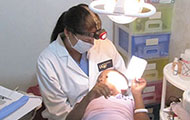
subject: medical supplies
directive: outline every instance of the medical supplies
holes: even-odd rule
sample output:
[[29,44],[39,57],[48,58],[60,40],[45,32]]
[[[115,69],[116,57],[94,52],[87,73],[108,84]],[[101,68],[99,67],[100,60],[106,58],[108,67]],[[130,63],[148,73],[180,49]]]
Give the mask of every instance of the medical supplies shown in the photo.
[[173,74],[175,75],[179,74],[181,78],[186,80],[190,80],[190,49],[186,49],[184,53],[181,54],[179,60],[178,58],[174,58],[174,61],[172,65]]
[[181,54],[180,59],[180,60],[182,64],[181,75],[184,77],[188,77],[189,81],[190,80],[189,76],[190,78],[190,49],[186,49],[184,54]]
[[172,66],[173,68],[173,75],[179,75],[177,74],[181,73],[181,64],[178,59],[179,58],[174,58],[174,61]]
[[14,112],[25,104],[27,104],[25,103],[29,100],[29,96],[26,96],[20,93],[19,93],[16,91],[8,89],[2,86],[0,86],[0,94],[1,98],[0,101],[4,101],[0,106],[0,119],[3,119],[9,115]]

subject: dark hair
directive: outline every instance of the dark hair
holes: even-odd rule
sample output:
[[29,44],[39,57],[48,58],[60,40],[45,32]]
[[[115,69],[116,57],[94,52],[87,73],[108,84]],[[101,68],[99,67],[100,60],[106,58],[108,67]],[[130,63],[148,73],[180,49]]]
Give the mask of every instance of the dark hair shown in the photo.
[[[99,25],[101,28],[101,21],[97,14],[91,12],[86,4],[80,4],[71,8],[67,11],[62,14],[59,18],[53,31],[51,36],[51,40],[50,43],[56,40],[59,33],[65,32],[64,31],[65,27],[66,29],[74,34],[79,33],[77,34],[82,34],[89,31],[90,30],[94,28],[98,29],[97,28],[97,23],[94,19],[94,16],[96,17],[95,19],[98,20]],[[91,14],[95,14],[93,15]]]

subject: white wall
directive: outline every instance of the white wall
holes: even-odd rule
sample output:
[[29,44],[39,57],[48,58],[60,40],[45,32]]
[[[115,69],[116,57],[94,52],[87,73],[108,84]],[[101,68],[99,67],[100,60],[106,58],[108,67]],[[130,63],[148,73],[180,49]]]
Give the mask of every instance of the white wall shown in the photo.
[[174,7],[173,16],[172,34],[170,46],[170,60],[173,60],[174,57],[180,57],[180,54],[184,52],[186,50],[184,49],[190,48],[190,17],[189,13],[190,7],[189,9],[190,4],[190,0],[176,0]]
[[[60,14],[67,9],[72,6],[79,3],[90,3],[91,0],[36,0],[0,0],[0,84],[7,87],[12,89],[19,85],[21,90],[26,90],[29,86],[34,85],[37,83],[35,75],[35,67],[37,58],[41,51],[48,45],[50,36],[53,29],[56,21]],[[188,14],[189,10],[190,2],[189,0],[176,0],[174,12],[171,44],[170,45],[170,58],[171,60],[176,56],[180,56],[178,55],[186,49],[184,48],[190,48],[190,15]],[[103,27],[107,30],[109,34],[108,38],[112,39],[112,23],[106,16],[101,16],[103,23]]]
[[[26,90],[29,86],[37,84],[35,73],[36,68],[36,61],[40,53],[49,43],[51,33],[60,14],[72,6],[81,3],[90,3],[92,0],[79,0],[81,1],[75,0],[0,0],[0,85],[13,89],[17,86],[22,90]],[[112,22],[103,16],[102,19],[104,28],[108,30],[109,34],[108,38],[112,39]]]

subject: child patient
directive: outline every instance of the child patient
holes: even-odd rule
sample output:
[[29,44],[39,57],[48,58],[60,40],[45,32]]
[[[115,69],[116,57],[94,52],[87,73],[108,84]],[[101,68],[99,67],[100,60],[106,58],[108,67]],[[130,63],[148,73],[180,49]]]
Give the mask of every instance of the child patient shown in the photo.
[[[106,98],[103,96],[95,99],[91,101],[86,109],[85,113],[82,120],[149,120],[149,119],[146,112],[142,112],[134,113],[135,108],[136,109],[144,109],[144,106],[142,98],[142,91],[146,85],[146,81],[144,79],[140,79],[138,82],[135,80],[132,81],[131,89],[129,89],[128,84],[129,83],[127,79],[123,74],[116,70],[112,69],[109,69],[105,70],[100,74],[98,78],[98,82],[102,82],[108,86],[110,88],[112,96]],[[133,97],[129,94],[131,90]]]
[[110,87],[111,93],[114,97],[115,96],[122,93],[123,95],[127,95],[128,87],[128,81],[126,77],[120,72],[116,70],[112,69],[109,69],[105,70],[100,74],[98,78],[98,82],[101,82],[105,84]]

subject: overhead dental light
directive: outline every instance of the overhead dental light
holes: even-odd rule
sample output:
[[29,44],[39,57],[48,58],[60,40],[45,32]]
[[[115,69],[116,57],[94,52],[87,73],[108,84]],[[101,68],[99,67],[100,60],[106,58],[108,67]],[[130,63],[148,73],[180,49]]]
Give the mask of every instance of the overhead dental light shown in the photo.
[[[117,23],[121,24],[125,24],[129,23],[133,21],[137,18],[140,17],[138,18],[148,17],[154,14],[156,11],[155,7],[150,4],[146,3],[144,3],[144,0],[94,0],[94,1],[90,3],[89,7],[93,12],[107,15],[111,20]],[[148,12],[144,12],[142,13],[143,8],[149,9],[149,11]]]

